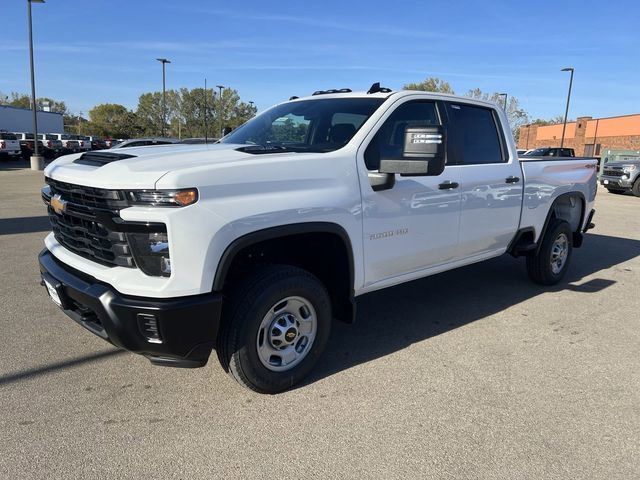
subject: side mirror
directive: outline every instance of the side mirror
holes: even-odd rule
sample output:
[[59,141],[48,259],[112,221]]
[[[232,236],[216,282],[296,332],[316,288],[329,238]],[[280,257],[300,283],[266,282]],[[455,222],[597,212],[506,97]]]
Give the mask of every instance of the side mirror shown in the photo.
[[381,159],[379,173],[398,174],[405,176],[436,176],[441,174],[445,168],[446,152],[446,133],[443,126],[429,126],[427,127],[409,127],[405,129],[404,140],[404,146],[401,159]]

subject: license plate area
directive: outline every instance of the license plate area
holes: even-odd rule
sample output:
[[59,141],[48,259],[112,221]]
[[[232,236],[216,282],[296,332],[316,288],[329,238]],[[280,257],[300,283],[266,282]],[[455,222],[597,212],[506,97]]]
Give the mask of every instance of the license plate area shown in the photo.
[[61,308],[66,309],[66,298],[62,289],[62,285],[50,276],[43,273],[42,279],[49,296],[54,303]]

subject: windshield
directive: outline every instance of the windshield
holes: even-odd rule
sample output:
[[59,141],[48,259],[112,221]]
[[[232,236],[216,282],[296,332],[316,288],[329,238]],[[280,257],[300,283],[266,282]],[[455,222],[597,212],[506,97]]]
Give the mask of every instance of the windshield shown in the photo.
[[223,138],[220,143],[255,145],[255,151],[282,151],[327,152],[339,149],[348,143],[362,125],[385,100],[378,98],[340,98],[336,99],[324,99],[289,102],[275,107],[259,115]]
[[549,149],[547,148],[539,148],[528,152],[528,153],[524,154],[527,156],[545,156],[547,153]]

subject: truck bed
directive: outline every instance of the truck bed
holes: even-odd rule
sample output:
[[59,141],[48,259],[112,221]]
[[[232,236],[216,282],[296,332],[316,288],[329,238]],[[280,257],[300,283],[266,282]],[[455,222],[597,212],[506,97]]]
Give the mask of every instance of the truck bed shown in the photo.
[[[572,227],[575,231],[583,227],[586,217],[593,207],[597,190],[597,159],[589,157],[558,157],[552,160],[547,157],[519,157],[524,177],[524,186],[523,207],[521,217],[521,228],[543,226],[552,203],[561,195],[572,192],[579,192],[584,198],[585,203],[581,219],[576,219]],[[541,232],[539,227],[534,234],[536,242]]]

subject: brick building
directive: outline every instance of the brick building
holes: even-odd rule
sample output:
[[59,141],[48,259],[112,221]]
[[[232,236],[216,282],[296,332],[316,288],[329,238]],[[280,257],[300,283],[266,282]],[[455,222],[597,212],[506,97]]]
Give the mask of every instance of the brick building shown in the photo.
[[[640,150],[640,114],[629,115],[594,119],[590,117],[579,117],[576,121],[567,123],[565,135],[564,146],[574,149],[577,156],[599,156],[601,152],[608,149],[617,150]],[[533,125],[525,125],[520,128],[518,143],[518,148],[559,147],[561,142],[563,123],[545,126]]]

